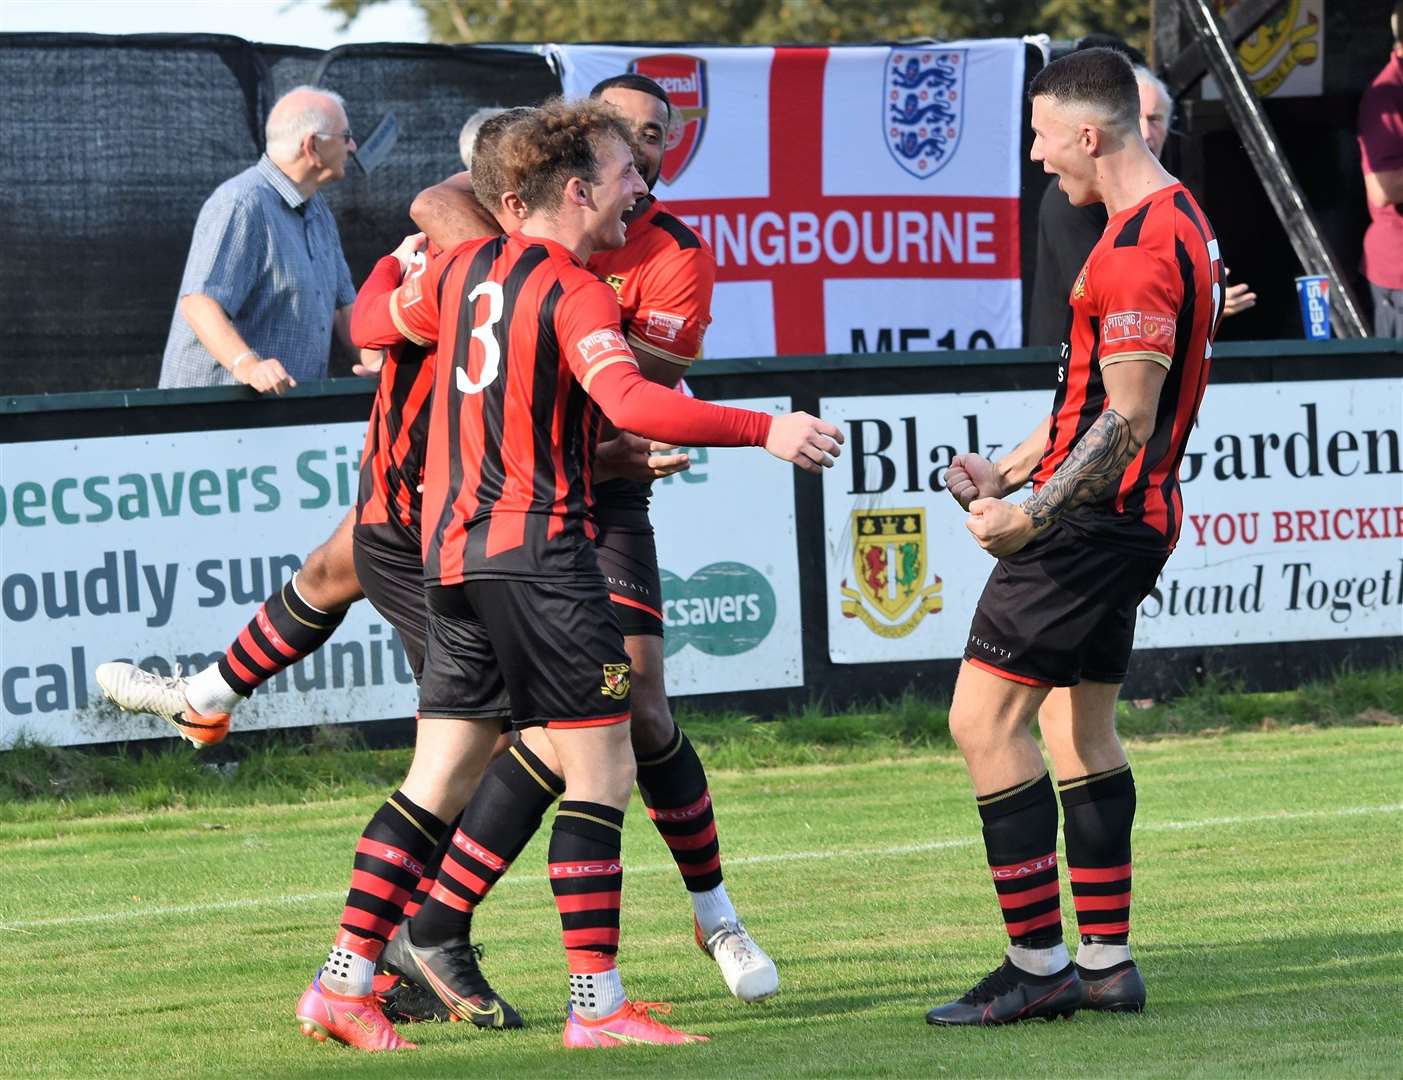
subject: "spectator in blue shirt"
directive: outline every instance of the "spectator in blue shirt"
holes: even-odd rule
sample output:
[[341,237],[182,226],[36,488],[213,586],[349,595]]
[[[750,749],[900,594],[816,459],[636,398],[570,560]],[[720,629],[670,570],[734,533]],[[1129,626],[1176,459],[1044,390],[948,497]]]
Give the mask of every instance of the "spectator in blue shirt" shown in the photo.
[[280,393],[300,380],[326,377],[334,334],[349,347],[348,325],[355,292],[333,215],[318,189],[342,178],[355,145],[341,98],[332,92],[301,86],[284,95],[272,108],[266,126],[266,152],[255,165],[220,185],[203,205],[197,221],[164,354],[160,388],[244,384],[264,393]]

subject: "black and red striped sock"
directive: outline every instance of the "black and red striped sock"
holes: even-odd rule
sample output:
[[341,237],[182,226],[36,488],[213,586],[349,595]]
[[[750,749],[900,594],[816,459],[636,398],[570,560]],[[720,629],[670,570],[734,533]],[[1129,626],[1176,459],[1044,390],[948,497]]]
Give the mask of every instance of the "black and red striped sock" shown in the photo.
[[1050,777],[1045,773],[1039,777],[977,798],[987,856],[1006,928],[1013,946],[1031,949],[1049,949],[1061,942],[1062,934],[1056,848],[1058,816],[1057,801]]
[[562,801],[556,814],[549,847],[549,877],[560,919],[569,970],[572,975],[596,975],[615,968],[619,941],[619,918],[622,881],[621,846],[624,811],[603,804],[581,801]]
[[411,941],[426,947],[469,936],[472,913],[538,830],[545,812],[564,790],[564,782],[524,745],[518,743],[491,763],[469,805],[464,810],[432,884],[411,923]]
[[248,697],[263,683],[319,648],[333,635],[344,619],[348,608],[335,612],[323,612],[309,605],[297,592],[295,574],[293,579],[268,598],[227,649],[218,663],[219,672],[229,687],[242,696]]
[[426,901],[436,882],[438,871],[456,832],[456,826],[445,829],[441,838],[425,864],[425,868],[404,908],[404,920],[412,920]]
[[667,845],[690,892],[702,892],[714,889],[722,883],[718,838],[706,775],[702,764],[692,745],[680,728],[675,726],[673,736],[664,750],[650,757],[637,759],[637,784],[650,817]]
[[350,888],[341,920],[342,929],[369,944],[350,950],[373,961],[401,920],[404,907],[424,870],[424,866],[448,826],[434,815],[411,801],[398,789],[373,815],[357,845]]
[[1128,943],[1132,886],[1131,832],[1136,809],[1136,790],[1129,763],[1117,768],[1058,783],[1064,813],[1067,866],[1080,934],[1083,941],[1122,945]]

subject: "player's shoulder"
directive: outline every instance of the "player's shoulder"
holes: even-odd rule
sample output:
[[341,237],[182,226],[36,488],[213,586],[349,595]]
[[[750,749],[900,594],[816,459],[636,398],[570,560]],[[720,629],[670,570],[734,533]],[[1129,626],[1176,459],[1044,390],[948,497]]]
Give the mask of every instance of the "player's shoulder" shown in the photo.
[[556,264],[556,274],[561,292],[556,307],[557,316],[567,311],[580,312],[586,310],[613,314],[616,318],[619,308],[618,299],[614,290],[592,271],[573,260],[557,259]]
[[616,303],[612,289],[592,271],[574,259],[555,258],[555,271],[565,296],[589,295],[601,291]]
[[451,248],[427,253],[427,269],[423,276],[440,282],[445,281],[451,276],[456,275],[455,280],[460,279],[470,271],[475,257],[490,245],[496,244],[499,252],[501,237],[479,237],[466,240]]
[[1177,253],[1181,246],[1206,246],[1212,238],[1206,218],[1191,194],[1179,184],[1174,184],[1147,198],[1129,212],[1112,218],[1097,247],[1098,262],[1123,265],[1163,263],[1173,266],[1177,263]]
[[653,281],[671,281],[679,278],[715,276],[716,256],[703,237],[660,203],[655,203],[642,228],[632,235],[610,268],[620,270],[630,266]]
[[646,221],[649,230],[655,237],[655,242],[666,248],[682,251],[706,251],[710,249],[703,238],[698,232],[677,216],[663,202],[657,201],[653,205]]

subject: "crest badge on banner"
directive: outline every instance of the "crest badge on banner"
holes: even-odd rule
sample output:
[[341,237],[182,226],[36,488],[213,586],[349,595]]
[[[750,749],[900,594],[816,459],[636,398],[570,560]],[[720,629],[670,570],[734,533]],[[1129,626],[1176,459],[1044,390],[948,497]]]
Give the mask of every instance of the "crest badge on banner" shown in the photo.
[[671,185],[680,177],[699,150],[705,130],[707,117],[706,62],[698,57],[679,53],[668,53],[639,57],[630,62],[628,71],[654,79],[667,93],[671,102],[673,121],[670,127],[661,172],[662,181]]
[[967,67],[965,51],[929,48],[894,48],[885,69],[882,106],[887,146],[893,157],[904,170],[922,179],[935,175],[954,155],[962,132],[964,73]]
[[912,632],[927,614],[941,611],[941,578],[936,574],[930,585],[922,587],[928,565],[925,508],[857,510],[851,516],[854,579],[859,589],[841,585],[843,616],[862,620],[873,632],[885,638],[903,637]]
[[[1323,89],[1323,65],[1325,0],[1290,0],[1280,4],[1237,47],[1238,59],[1249,82],[1258,97],[1319,96]],[[1204,100],[1220,100],[1223,94],[1215,79],[1209,76],[1203,82]],[[1245,0],[1215,0],[1219,17],[1225,16]]]

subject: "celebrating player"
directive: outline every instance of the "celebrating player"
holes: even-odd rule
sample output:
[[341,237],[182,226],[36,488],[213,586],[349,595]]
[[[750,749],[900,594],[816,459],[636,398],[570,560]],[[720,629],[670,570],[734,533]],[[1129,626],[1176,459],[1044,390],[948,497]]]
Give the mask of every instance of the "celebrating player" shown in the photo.
[[[776,965],[747,932],[726,892],[707,776],[697,753],[671,715],[664,684],[662,596],[647,484],[617,478],[594,485],[595,548],[631,663],[631,736],[638,763],[638,783],[653,822],[671,851],[693,906],[695,940],[716,961],[731,992],[744,1001],[771,997],[780,987]],[[543,813],[564,786],[552,748],[539,730],[527,730],[518,744],[492,764],[460,825],[458,839],[445,850],[451,872],[439,875],[432,864],[426,877],[437,877],[427,901],[387,950],[384,963],[390,971],[435,989],[453,1012],[475,1018],[481,984],[475,977],[470,931],[472,912],[485,895],[469,839],[515,856],[540,826]],[[596,252],[587,265],[617,291],[628,340],[647,379],[673,387],[698,354],[709,316],[716,261],[707,244],[649,195],[630,210],[624,247]],[[629,74],[603,80],[590,94],[618,110],[632,132],[638,169],[650,189],[660,174],[671,112],[666,93],[650,78]],[[415,200],[416,222],[442,243],[471,221],[471,203],[457,201],[463,185],[455,178]],[[505,192],[500,169],[475,163],[472,186],[479,205],[499,206]],[[674,459],[654,458],[658,472],[677,467]]]
[[[621,830],[635,771],[629,736],[629,664],[594,553],[588,516],[593,452],[603,418],[641,435],[686,445],[762,445],[774,455],[814,472],[831,464],[841,438],[836,427],[801,413],[776,418],[676,396],[643,378],[620,329],[618,305],[609,288],[582,265],[594,251],[623,246],[626,214],[647,191],[634,166],[628,131],[607,106],[555,103],[510,126],[500,146],[502,168],[528,213],[521,230],[501,238],[468,242],[434,262],[427,272],[357,313],[352,333],[367,348],[388,346],[401,338],[438,348],[424,476],[424,567],[429,628],[420,704],[421,728],[458,722],[469,748],[454,780],[474,784],[506,719],[519,729],[543,726],[564,773],[565,791],[552,832],[549,867],[570,969],[570,1000],[563,1041],[570,1047],[697,1041],[659,1022],[645,1004],[626,1000],[617,968]],[[376,1049],[404,1046],[370,996],[373,969],[384,942],[342,927],[327,962],[298,1005],[305,1031]],[[507,868],[503,854],[478,843],[472,853],[485,886]],[[394,809],[417,822],[425,809],[401,797]],[[391,909],[404,906],[403,887],[380,891]]]
[[[1130,954],[1131,846],[1136,787],[1115,727],[1115,704],[1132,649],[1136,613],[1178,538],[1182,515],[1177,471],[1207,382],[1212,339],[1222,312],[1224,274],[1213,232],[1191,195],[1161,166],[1139,131],[1137,81],[1128,61],[1115,51],[1097,48],[1071,54],[1047,66],[1032,82],[1033,160],[1042,162],[1075,206],[1104,201],[1110,220],[1071,290],[1071,327],[1050,419],[997,465],[974,454],[959,455],[949,469],[948,489],[969,512],[967,529],[999,561],[977,605],[951,709],[950,725],[974,784],[989,866],[1010,942],[1004,963],[961,998],[929,1010],[931,1025],[983,1025],[1068,1015],[1078,1008],[1139,1012],[1145,1003],[1145,985]],[[1081,939],[1074,963],[1063,946],[1056,846],[1057,796],[1029,724],[1036,715],[1059,777],[1068,871]],[[1031,478],[1035,492],[1019,505],[1002,500]]]

